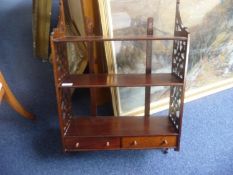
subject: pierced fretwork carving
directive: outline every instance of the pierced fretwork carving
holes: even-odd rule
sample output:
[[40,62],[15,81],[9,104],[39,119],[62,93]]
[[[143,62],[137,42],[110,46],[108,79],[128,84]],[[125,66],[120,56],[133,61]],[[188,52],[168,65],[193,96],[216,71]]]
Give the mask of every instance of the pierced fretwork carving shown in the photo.
[[182,32],[186,31],[186,28],[183,26],[182,21],[180,15],[179,9],[178,9],[175,22],[175,31],[178,32]]
[[57,51],[56,56],[57,73],[59,78],[58,81],[59,82],[61,81],[63,77],[69,73],[68,64],[67,58],[66,45],[62,43],[63,44],[58,44],[57,46],[56,53]]
[[187,41],[181,41],[175,40],[174,43],[173,55],[172,66],[172,73],[173,73],[179,77],[179,78],[184,79],[185,73],[185,67],[186,63],[185,63],[187,47]]
[[[174,40],[173,48],[172,65],[172,74],[173,74],[180,78],[180,79],[185,81],[185,77],[187,70],[188,59],[187,57],[189,50],[189,33],[185,27],[183,26],[180,14],[179,6],[181,1],[177,0],[176,13],[175,26],[174,35],[178,37],[185,37],[188,39],[186,40]],[[171,87],[169,116],[171,120],[175,126],[180,132],[181,130],[181,125],[183,109],[182,104],[183,106],[184,90],[184,86],[174,86],[172,87]]]
[[[188,52],[188,48],[189,40],[175,40],[173,45],[173,49],[172,68],[172,73],[174,74],[183,80],[185,79],[186,69],[186,56]],[[186,28],[183,26],[180,14],[179,6],[181,1],[177,0],[176,13],[175,26],[174,35],[177,36],[187,37],[188,39],[189,34]]]
[[58,44],[55,44],[53,45],[54,53],[53,63],[55,75],[56,89],[58,105],[59,118],[61,119],[60,122],[60,126],[61,124],[63,131],[61,132],[65,132],[69,124],[70,118],[72,117],[71,96],[71,90],[69,89],[63,89],[57,86],[59,85],[64,77],[69,74],[68,65],[66,48],[66,44],[62,43]]
[[63,118],[64,124],[64,130],[66,130],[66,128],[70,119],[72,116],[71,97],[71,93],[70,89],[66,88],[68,89],[58,90],[60,91],[59,93],[61,96],[60,103],[61,101],[60,106],[60,110],[61,108],[60,113],[62,120]]
[[187,30],[187,28],[183,26],[183,25],[180,13],[180,2],[181,1],[177,0],[176,8],[176,12],[175,25],[175,34],[176,36],[176,32],[183,32],[188,33]]
[[169,116],[171,120],[177,129],[179,129],[180,125],[180,124],[179,120],[180,122],[181,113],[183,112],[181,108],[181,103],[183,91],[183,87],[181,86],[175,86],[171,87],[171,96],[170,101]]

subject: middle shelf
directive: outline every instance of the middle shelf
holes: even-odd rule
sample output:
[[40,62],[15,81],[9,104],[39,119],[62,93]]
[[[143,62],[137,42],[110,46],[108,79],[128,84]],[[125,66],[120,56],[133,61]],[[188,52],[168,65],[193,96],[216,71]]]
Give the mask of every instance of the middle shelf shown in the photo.
[[72,87],[77,88],[86,88],[97,87],[101,88],[108,87],[142,87],[147,86],[145,87],[152,86],[182,86],[184,83],[184,81],[176,76],[170,73],[163,73],[161,74],[153,74],[149,75],[141,74],[91,74],[77,75],[73,75],[65,76],[62,81],[59,85],[59,87],[68,88]]

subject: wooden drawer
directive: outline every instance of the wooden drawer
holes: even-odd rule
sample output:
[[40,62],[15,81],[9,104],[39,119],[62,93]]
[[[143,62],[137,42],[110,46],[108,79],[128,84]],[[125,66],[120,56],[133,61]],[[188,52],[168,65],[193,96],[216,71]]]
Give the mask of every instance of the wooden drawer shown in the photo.
[[122,138],[121,143],[123,149],[135,149],[152,148],[167,148],[176,147],[177,145],[177,137],[175,136],[157,136],[153,137],[126,137]]
[[67,150],[90,150],[113,149],[120,149],[120,138],[103,138],[99,137],[101,138],[65,138],[65,142],[64,142],[66,151]]

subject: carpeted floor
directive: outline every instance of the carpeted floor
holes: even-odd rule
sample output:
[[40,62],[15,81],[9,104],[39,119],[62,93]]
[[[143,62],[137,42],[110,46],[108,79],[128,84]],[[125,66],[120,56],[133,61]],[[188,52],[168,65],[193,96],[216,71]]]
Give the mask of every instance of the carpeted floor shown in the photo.
[[38,120],[33,123],[22,118],[4,103],[0,107],[0,175],[40,175],[47,174],[52,175],[57,174],[72,175],[85,174],[96,175],[126,174],[133,175],[153,175],[157,174],[164,175],[187,175],[191,174],[196,175],[233,175],[233,89],[227,90],[222,92],[187,104],[185,108],[183,127],[183,133],[180,153],[171,151],[166,156],[157,150],[137,151],[126,151],[94,152],[66,154],[62,153],[59,134],[55,94],[53,81],[52,66],[48,63],[42,63],[40,60],[33,58],[32,47],[31,24],[31,0],[1,0],[0,13],[0,69],[4,74],[10,86],[21,102],[31,111],[37,115]]

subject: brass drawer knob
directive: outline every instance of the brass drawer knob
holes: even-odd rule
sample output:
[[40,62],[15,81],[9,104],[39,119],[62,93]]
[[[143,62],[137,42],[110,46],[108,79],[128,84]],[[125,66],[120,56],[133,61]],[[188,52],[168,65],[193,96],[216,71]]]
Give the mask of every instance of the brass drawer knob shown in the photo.
[[135,140],[133,143],[134,146],[137,146],[138,144],[139,143]]
[[163,145],[167,145],[168,143],[168,142],[165,138],[162,143]]
[[77,148],[79,148],[79,144],[80,145],[78,141],[75,146]]
[[107,142],[106,145],[108,148],[110,146],[110,142]]

